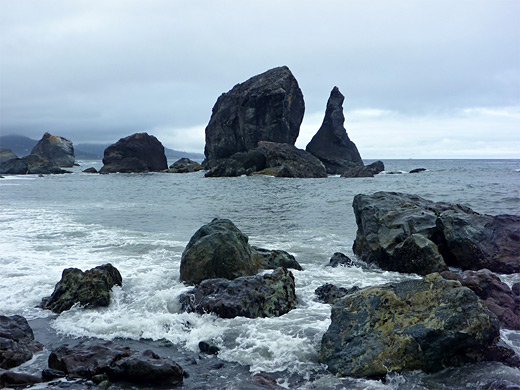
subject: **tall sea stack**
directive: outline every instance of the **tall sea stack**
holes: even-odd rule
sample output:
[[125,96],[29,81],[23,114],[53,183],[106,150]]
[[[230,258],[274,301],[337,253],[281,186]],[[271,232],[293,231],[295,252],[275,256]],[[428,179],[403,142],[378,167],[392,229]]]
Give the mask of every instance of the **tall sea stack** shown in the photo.
[[54,136],[47,132],[42,136],[42,138],[32,150],[30,154],[36,155],[54,165],[64,167],[72,167],[75,161],[73,143],[69,140],[59,136]]
[[348,137],[344,124],[343,103],[344,97],[336,86],[334,87],[328,100],[324,119],[322,125],[309,144],[307,145],[306,150],[320,159],[325,166],[328,174],[342,174],[347,168],[363,167],[364,165],[356,146]]

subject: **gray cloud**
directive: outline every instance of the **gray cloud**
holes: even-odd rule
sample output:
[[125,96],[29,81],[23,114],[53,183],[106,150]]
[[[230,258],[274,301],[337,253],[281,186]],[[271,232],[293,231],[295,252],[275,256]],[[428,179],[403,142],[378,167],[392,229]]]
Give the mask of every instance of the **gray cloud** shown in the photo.
[[[520,11],[520,3],[516,1],[395,1],[350,2],[346,1],[173,1],[74,1],[0,0],[0,130],[2,134],[15,133],[38,137],[46,130],[80,141],[110,142],[136,131],[157,131],[177,149],[197,147],[197,138],[203,144],[203,127],[208,122],[215,99],[235,84],[275,66],[289,65],[304,92],[307,116],[323,113],[331,87],[338,85],[346,97],[345,108],[349,110],[372,109],[393,111],[403,119],[420,116],[445,120],[461,114],[462,110],[482,107],[495,108],[520,106],[520,76],[519,30],[516,18]],[[190,131],[189,144],[183,145],[182,129]]]

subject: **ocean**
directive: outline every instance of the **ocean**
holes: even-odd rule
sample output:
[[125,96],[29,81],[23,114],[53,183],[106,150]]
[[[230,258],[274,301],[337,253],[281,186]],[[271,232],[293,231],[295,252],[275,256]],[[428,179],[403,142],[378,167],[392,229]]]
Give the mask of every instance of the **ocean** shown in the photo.
[[[353,258],[352,246],[357,228],[351,202],[355,194],[388,191],[412,193],[431,200],[461,203],[483,214],[520,214],[520,160],[412,160],[384,160],[386,171],[373,178],[345,179],[335,175],[325,179],[287,179],[262,176],[227,178],[204,178],[204,172],[185,174],[87,174],[80,171],[91,166],[101,168],[101,161],[79,161],[72,174],[39,176],[7,176],[0,181],[0,315],[20,314],[33,321],[47,317],[52,330],[68,337],[95,337],[110,340],[118,338],[168,340],[178,348],[196,352],[200,340],[209,340],[220,348],[219,357],[224,361],[247,365],[251,374],[263,372],[274,375],[281,387],[309,389],[444,389],[476,388],[494,378],[520,383],[520,371],[497,363],[483,363],[448,369],[436,374],[416,372],[389,375],[385,381],[338,378],[326,373],[318,361],[319,342],[330,323],[330,306],[316,301],[314,290],[327,282],[344,287],[363,287],[405,280],[419,276],[371,269],[325,266],[334,252],[341,252]],[[216,217],[228,218],[249,237],[250,244],[269,249],[282,249],[294,255],[305,270],[294,272],[298,306],[286,315],[276,318],[246,319],[220,319],[215,316],[182,313],[178,301],[179,294],[191,289],[178,281],[181,255],[193,232]],[[118,268],[123,278],[123,286],[113,288],[110,307],[87,310],[76,307],[57,316],[36,307],[43,297],[50,295],[64,268],[75,267],[85,270],[108,262]],[[520,355],[520,332],[501,330],[502,339]],[[520,275],[499,275],[509,285],[520,281]],[[231,376],[227,388],[241,389]],[[408,174],[413,168],[427,168],[425,172]]]

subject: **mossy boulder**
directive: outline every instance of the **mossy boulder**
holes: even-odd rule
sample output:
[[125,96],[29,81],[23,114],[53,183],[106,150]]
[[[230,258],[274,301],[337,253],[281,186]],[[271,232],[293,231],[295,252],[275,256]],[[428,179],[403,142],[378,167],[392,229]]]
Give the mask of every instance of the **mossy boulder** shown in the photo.
[[296,260],[294,256],[285,251],[281,250],[270,250],[253,246],[252,248],[252,252],[254,260],[258,265],[262,269],[275,269],[279,267],[295,269],[300,271],[304,269],[301,266]]

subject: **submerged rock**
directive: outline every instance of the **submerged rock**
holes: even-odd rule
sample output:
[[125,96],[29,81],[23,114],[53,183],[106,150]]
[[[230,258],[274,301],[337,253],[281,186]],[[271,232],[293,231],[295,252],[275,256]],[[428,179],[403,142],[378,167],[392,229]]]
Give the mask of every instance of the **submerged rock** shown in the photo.
[[222,278],[233,279],[241,276],[254,275],[258,272],[258,264],[253,260],[251,247],[248,242],[248,237],[244,234],[229,220],[216,218],[211,222],[203,226],[192,236],[181,257],[180,274],[180,280],[192,284],[197,284],[206,279]]
[[7,161],[14,159],[17,159],[18,157],[9,149],[5,149],[7,148],[0,147],[0,163],[4,163],[2,162]]
[[75,160],[73,144],[70,140],[59,136],[54,136],[47,132],[42,136],[42,138],[32,150],[31,154],[40,156],[43,159],[49,161],[50,164],[62,167],[70,167],[74,166]]
[[450,271],[441,272],[441,275],[446,279],[455,280],[459,281],[462,285],[471,289],[482,299],[490,311],[496,315],[504,328],[516,330],[520,330],[520,306],[515,301],[515,297],[512,291],[507,284],[503,283],[498,276],[486,269],[476,271],[465,271],[461,273],[457,273]]
[[342,174],[347,168],[362,167],[364,165],[357,148],[355,144],[350,140],[344,127],[344,120],[343,107],[344,97],[339,90],[338,87],[334,87],[328,100],[324,119],[320,128],[307,146],[306,150],[321,160],[325,166],[328,174]]
[[495,354],[496,344],[500,337],[498,320],[485,306],[475,293],[456,282],[443,279],[438,273],[427,275],[424,279],[366,288],[350,294],[339,300],[332,307],[331,324],[323,337],[320,355],[320,361],[328,366],[329,371],[340,376],[381,378],[391,371],[422,370],[426,372],[435,372],[447,367],[489,359],[491,350]]
[[183,382],[183,370],[177,363],[168,358],[162,358],[152,351],[148,350],[141,352],[134,351],[127,347],[118,346],[110,342],[98,342],[86,341],[73,346],[64,345],[52,351],[48,360],[49,368],[62,371],[70,377],[92,379],[96,376],[105,374],[113,382],[123,381],[133,383],[153,385],[177,386]]
[[296,260],[294,256],[285,251],[281,250],[270,250],[253,246],[252,247],[252,253],[254,260],[258,265],[259,269],[275,269],[279,267],[295,269],[300,271],[304,269],[301,266]]
[[164,147],[158,139],[145,133],[137,133],[121,139],[105,149],[103,161],[104,166],[101,168],[100,173],[112,173],[119,172],[123,173],[156,172],[167,169],[167,160],[164,151]]
[[122,286],[122,278],[118,270],[110,264],[105,264],[84,272],[76,268],[68,268],[63,271],[61,280],[56,285],[54,291],[51,296],[42,300],[42,308],[51,310],[57,314],[70,309],[73,305],[77,303],[88,308],[91,307],[108,306],[110,302],[110,291],[114,285]]
[[42,345],[34,340],[34,334],[26,319],[20,315],[8,316],[0,315],[0,369],[9,369],[18,366],[31,359],[34,353],[42,349]]
[[222,318],[233,318],[239,316],[250,318],[280,316],[292,310],[296,305],[296,300],[294,278],[291,272],[283,268],[279,268],[269,274],[244,277],[240,277],[233,280],[219,279],[206,279],[192,290],[182,294],[180,300],[182,308],[189,312],[196,312],[202,314],[210,312],[215,314]]
[[468,207],[456,204],[429,201],[415,195],[392,192],[379,192],[371,195],[356,195],[353,202],[354,211],[358,228],[353,250],[364,262],[375,263],[385,270],[404,272],[413,272],[424,275],[429,272],[446,270],[446,265],[475,270],[487,268],[494,272],[509,273],[520,272],[520,216],[506,215],[493,216],[478,214]]
[[182,158],[177,161],[171,165],[167,171],[169,173],[187,173],[196,172],[204,169],[203,168],[202,165],[188,158]]
[[304,112],[304,104],[303,95],[294,77],[288,67],[284,66],[269,70],[233,87],[230,91],[221,95],[212,110],[212,115],[206,130],[206,138],[205,153],[207,164],[213,160],[227,158],[238,152],[246,152],[257,147],[258,141],[268,141],[272,142],[294,144],[298,136]]
[[342,178],[354,178],[369,177],[373,177],[383,171],[384,171],[384,162],[377,160],[379,161],[374,162],[369,165],[363,167],[359,167],[349,168],[345,169],[341,175]]
[[93,167],[90,167],[84,170],[82,171],[85,173],[98,173],[97,169]]
[[415,168],[417,169],[413,169],[408,173],[418,173],[423,172],[427,170],[426,168]]

